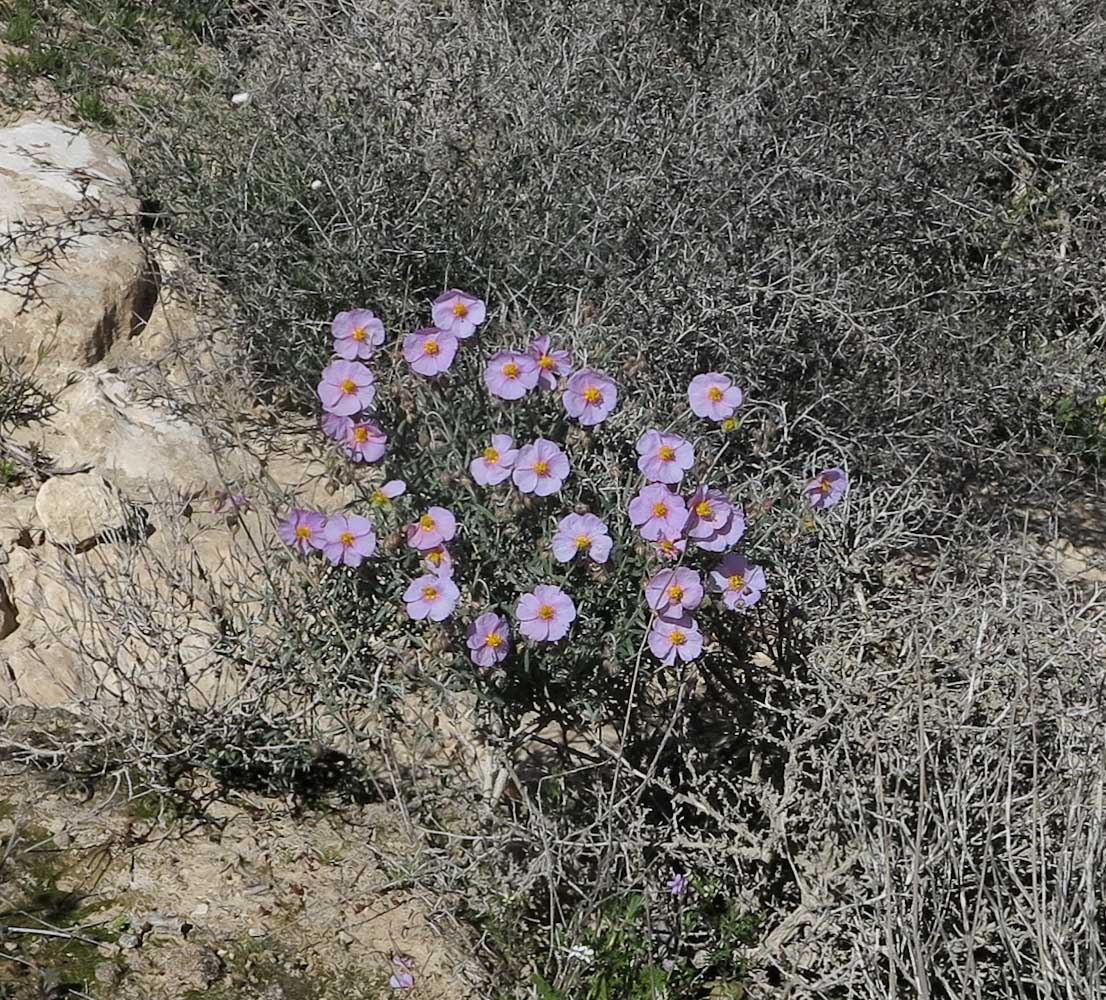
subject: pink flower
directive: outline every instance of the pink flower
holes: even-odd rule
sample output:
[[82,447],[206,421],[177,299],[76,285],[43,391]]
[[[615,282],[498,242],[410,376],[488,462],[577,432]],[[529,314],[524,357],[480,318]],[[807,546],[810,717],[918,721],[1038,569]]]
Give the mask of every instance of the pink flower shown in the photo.
[[490,358],[485,368],[483,376],[486,386],[493,395],[506,400],[517,400],[538,385],[539,369],[536,360],[527,354],[506,350],[498,352]]
[[608,375],[593,369],[582,369],[571,376],[567,381],[563,398],[563,402],[566,412],[571,416],[577,418],[582,425],[589,426],[600,423],[611,413],[617,402],[618,393],[616,384]]
[[663,433],[654,429],[643,433],[636,443],[636,449],[639,454],[638,467],[648,481],[672,484],[680,482],[685,471],[694,465],[694,448],[690,442],[675,434]]
[[352,423],[347,438],[344,442],[348,456],[355,462],[375,462],[382,458],[386,452],[387,437],[378,425],[372,420],[364,419]]
[[407,527],[407,541],[409,546],[421,551],[432,549],[452,539],[456,532],[456,520],[450,511],[441,507],[433,506],[415,522]]
[[407,613],[412,620],[428,619],[437,622],[442,621],[453,612],[461,592],[449,577],[427,574],[419,577],[410,583],[404,594]]
[[404,481],[400,480],[392,480],[375,489],[369,498],[371,503],[375,505],[385,507],[389,506],[392,500],[406,492],[406,485]]
[[562,518],[552,539],[552,552],[558,562],[567,563],[578,553],[586,553],[595,563],[606,563],[613,545],[606,526],[602,520],[592,513],[580,514],[573,513]]
[[539,496],[546,496],[558,491],[570,472],[570,465],[567,456],[554,442],[540,438],[519,450],[512,474],[513,481],[522,493],[533,493]]
[[278,534],[284,542],[302,554],[306,554],[313,549],[323,549],[324,543],[323,533],[327,519],[320,513],[298,508],[292,510],[287,517],[278,527]]
[[338,313],[332,321],[332,332],[334,340],[334,351],[339,357],[348,361],[370,358],[385,341],[385,332],[383,324],[370,309],[357,309]]
[[427,377],[436,377],[449,369],[456,355],[459,344],[457,338],[453,333],[431,327],[417,330],[405,336],[403,343],[403,355],[414,371]]
[[695,543],[698,548],[704,551],[715,552],[722,552],[736,544],[743,538],[746,528],[745,516],[742,509],[738,507],[733,507],[726,522],[717,533],[706,538],[696,539]]
[[513,447],[513,438],[508,435],[493,435],[489,446],[475,459],[471,462],[469,468],[475,482],[482,486],[496,485],[509,478],[518,455],[518,450]]
[[443,330],[447,330],[459,339],[467,339],[475,332],[475,328],[486,319],[486,306],[483,301],[462,291],[451,289],[441,294],[432,305],[432,316],[435,326]]
[[665,617],[676,618],[698,607],[704,596],[703,585],[697,572],[685,567],[681,567],[674,569],[662,570],[654,575],[646,584],[645,592],[647,605],[653,611]]
[[533,641],[552,642],[557,641],[567,635],[572,622],[576,617],[576,610],[572,599],[557,586],[542,584],[520,598],[516,607],[516,617],[520,623],[520,632]]
[[671,666],[679,659],[686,662],[696,658],[702,652],[703,638],[696,622],[689,615],[674,619],[657,618],[653,621],[648,638],[648,642],[651,650],[664,666]]
[[398,970],[388,979],[389,986],[394,990],[404,990],[414,988],[415,980],[412,970],[416,967],[414,960],[409,956],[401,954],[395,954],[392,960]]
[[328,519],[323,532],[325,543],[322,549],[323,554],[333,565],[344,564],[350,567],[357,567],[367,558],[372,556],[376,547],[376,536],[372,522],[363,516],[355,515],[338,515]]
[[359,362],[337,360],[330,363],[322,372],[317,392],[323,407],[329,413],[346,416],[350,416],[371,405],[375,397],[374,375],[367,367]]
[[535,338],[528,349],[529,354],[537,364],[539,372],[539,384],[541,388],[552,391],[556,388],[558,377],[570,375],[571,369],[571,358],[567,351],[551,351],[551,339],[547,336],[540,336]]
[[251,508],[251,500],[243,494],[234,494],[227,491],[220,491],[213,502],[211,508],[211,513],[215,514],[222,513],[236,514],[239,510],[245,510]]
[[432,575],[452,577],[453,571],[453,561],[447,548],[443,545],[438,545],[433,548],[422,551],[422,568]]
[[321,421],[321,426],[324,433],[333,440],[343,444],[347,442],[354,423],[352,417],[331,413],[324,412]]
[[836,505],[844,496],[848,487],[847,475],[843,469],[835,467],[823,471],[817,477],[804,488],[803,493],[812,508],[817,510],[830,508]]
[[688,387],[688,397],[691,408],[695,415],[718,422],[731,417],[735,410],[743,404],[744,392],[732,383],[731,379],[723,374],[711,372],[694,377]]
[[643,539],[655,541],[665,538],[675,540],[682,536],[687,519],[687,510],[683,499],[662,484],[651,484],[644,487],[629,504],[628,510],[631,523],[638,527]]
[[674,561],[680,558],[686,550],[687,542],[686,538],[669,539],[669,538],[662,537],[654,543],[655,553],[661,558],[668,561]]
[[686,534],[691,540],[707,540],[715,538],[729,529],[731,515],[734,508],[723,492],[706,486],[699,486],[687,501],[688,515]]
[[466,642],[470,652],[470,659],[477,665],[483,667],[492,667],[506,658],[510,651],[510,634],[509,625],[505,618],[492,612],[485,612],[469,625],[466,631]]
[[731,553],[722,559],[710,576],[712,587],[721,593],[724,605],[731,610],[739,610],[751,607],[759,601],[766,587],[766,579],[764,571],[761,567],[748,563],[742,555]]

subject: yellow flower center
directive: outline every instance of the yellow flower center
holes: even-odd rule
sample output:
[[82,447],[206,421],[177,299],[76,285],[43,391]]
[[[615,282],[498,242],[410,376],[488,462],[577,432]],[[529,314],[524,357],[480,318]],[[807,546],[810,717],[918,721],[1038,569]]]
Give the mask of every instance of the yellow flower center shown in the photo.
[[498,632],[492,632],[487,635],[485,642],[486,645],[494,649],[499,647],[503,642],[503,638]]
[[823,494],[830,492],[831,488],[831,484],[827,479],[823,479],[819,481],[818,490]]
[[713,516],[713,509],[709,501],[703,500],[696,504],[694,510],[695,514],[701,518],[709,518]]
[[663,539],[658,543],[661,551],[666,554],[669,555],[675,554],[677,550],[675,543],[667,539]]
[[438,342],[432,338],[423,343],[423,352],[425,355],[434,356],[438,354],[440,350]]
[[359,443],[365,443],[368,439],[369,436],[367,427],[362,426],[358,426],[354,428],[353,436],[354,440]]
[[390,499],[379,489],[375,489],[370,499],[373,504],[383,506],[390,504]]
[[723,392],[721,388],[715,385],[710,387],[707,393],[709,400],[716,403],[722,401],[723,397]]
[[434,529],[435,525],[435,522],[432,516],[428,514],[424,514],[419,518],[419,523],[422,530],[428,532]]
[[546,476],[549,472],[549,464],[543,460],[537,460],[533,466],[533,470],[537,476]]
[[555,367],[556,361],[548,354],[542,354],[539,359],[538,362],[539,367],[547,371],[551,370]]
[[499,452],[494,447],[489,447],[484,450],[483,455],[484,461],[491,466],[497,464],[500,458]]
[[581,534],[575,537],[575,545],[578,550],[584,550],[589,548],[591,544],[590,538],[586,534]]
[[739,590],[743,588],[745,584],[744,578],[739,574],[733,574],[728,579],[728,587],[732,590]]
[[683,588],[677,584],[673,584],[668,588],[667,592],[669,599],[675,602],[681,601],[684,593]]
[[555,617],[555,611],[553,607],[547,604],[542,604],[537,611],[540,618],[547,621]]
[[658,452],[658,456],[663,461],[672,461],[675,456],[675,451],[670,445],[661,445]]
[[437,588],[431,585],[426,585],[421,588],[422,598],[427,601],[433,601],[437,596]]
[[356,327],[351,333],[351,338],[356,341],[361,342],[366,339],[366,330],[362,327]]
[[515,362],[511,361],[503,365],[502,370],[503,375],[510,379],[518,378],[519,370],[518,366]]
[[439,566],[442,561],[442,553],[437,551],[429,551],[426,556],[427,560],[435,566]]
[[668,506],[663,502],[656,502],[652,508],[652,516],[661,518],[666,517],[668,513]]
[[723,420],[720,425],[723,432],[728,433],[734,431],[737,427],[737,422],[735,418],[729,417]]
[[311,528],[306,525],[302,524],[296,527],[295,532],[296,537],[302,539],[309,539],[312,534]]
[[602,400],[602,394],[600,389],[594,386],[588,386],[583,390],[582,395],[585,402],[592,405],[597,404]]
[[355,393],[357,389],[356,383],[351,379],[346,378],[340,384],[340,389],[343,394],[350,395]]
[[453,315],[462,318],[466,316],[469,308],[462,302],[458,302],[453,305],[452,310]]
[[678,629],[673,629],[669,635],[669,639],[672,646],[682,646],[686,641],[687,637],[685,633]]
[[348,530],[339,536],[339,540],[344,547],[351,547],[354,543],[354,537]]

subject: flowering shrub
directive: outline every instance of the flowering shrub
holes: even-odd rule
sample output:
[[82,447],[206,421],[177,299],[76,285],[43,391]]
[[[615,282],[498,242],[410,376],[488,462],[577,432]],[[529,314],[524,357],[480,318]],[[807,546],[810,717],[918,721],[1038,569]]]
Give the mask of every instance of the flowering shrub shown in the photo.
[[[383,326],[369,309],[340,312],[332,323],[335,358],[323,369],[318,387],[322,431],[351,463],[380,466],[398,477],[376,486],[355,477],[362,495],[355,512],[290,511],[279,536],[302,557],[318,552],[333,565],[361,571],[358,584],[366,600],[396,605],[400,629],[438,654],[466,656],[475,675],[520,705],[546,699],[565,711],[626,693],[618,668],[652,659],[659,669],[704,658],[723,664],[735,656],[734,636],[769,588],[769,573],[757,561],[739,483],[718,481],[721,463],[746,396],[729,375],[709,371],[691,379],[684,400],[662,400],[656,413],[636,404],[632,388],[597,367],[574,368],[569,351],[546,335],[525,346],[490,344],[485,302],[460,290],[449,290],[431,305],[433,324],[402,337],[401,350],[388,346]],[[841,501],[848,483],[843,469],[826,469],[777,510],[786,516],[823,512]]]

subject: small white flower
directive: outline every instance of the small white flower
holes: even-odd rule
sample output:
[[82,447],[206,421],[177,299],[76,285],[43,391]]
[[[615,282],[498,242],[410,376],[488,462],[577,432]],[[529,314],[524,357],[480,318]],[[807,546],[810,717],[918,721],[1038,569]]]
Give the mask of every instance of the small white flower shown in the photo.
[[249,92],[242,91],[234,94],[231,98],[231,103],[235,106],[243,106],[249,102],[251,96]]
[[310,190],[317,191],[321,189],[323,185],[322,181],[318,179],[312,181],[310,185]]
[[591,963],[594,959],[595,953],[592,947],[584,945],[574,945],[565,949],[565,953],[566,957],[587,963]]

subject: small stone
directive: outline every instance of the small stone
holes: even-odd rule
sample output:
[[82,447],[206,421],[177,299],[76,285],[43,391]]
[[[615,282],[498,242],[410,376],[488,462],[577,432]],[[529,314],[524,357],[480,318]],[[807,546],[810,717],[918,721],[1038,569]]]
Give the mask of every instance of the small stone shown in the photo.
[[135,934],[129,932],[120,935],[117,942],[120,948],[129,950],[136,949],[140,946],[140,938]]
[[210,911],[210,907],[208,903],[202,902],[192,909],[189,916],[195,919],[200,919],[206,917]]
[[111,986],[117,984],[121,976],[118,966],[112,962],[102,962],[97,964],[94,970],[94,976],[97,982]]
[[53,477],[42,485],[36,498],[36,511],[46,530],[48,539],[56,545],[80,551],[93,545],[103,533],[122,531],[127,519],[125,508],[118,494],[99,476],[91,472]]
[[344,930],[340,930],[337,935],[337,939],[342,946],[349,947],[354,943],[354,938],[349,933]]
[[247,932],[247,933],[250,938],[261,938],[266,936],[266,933],[263,929],[255,927],[250,927]]

